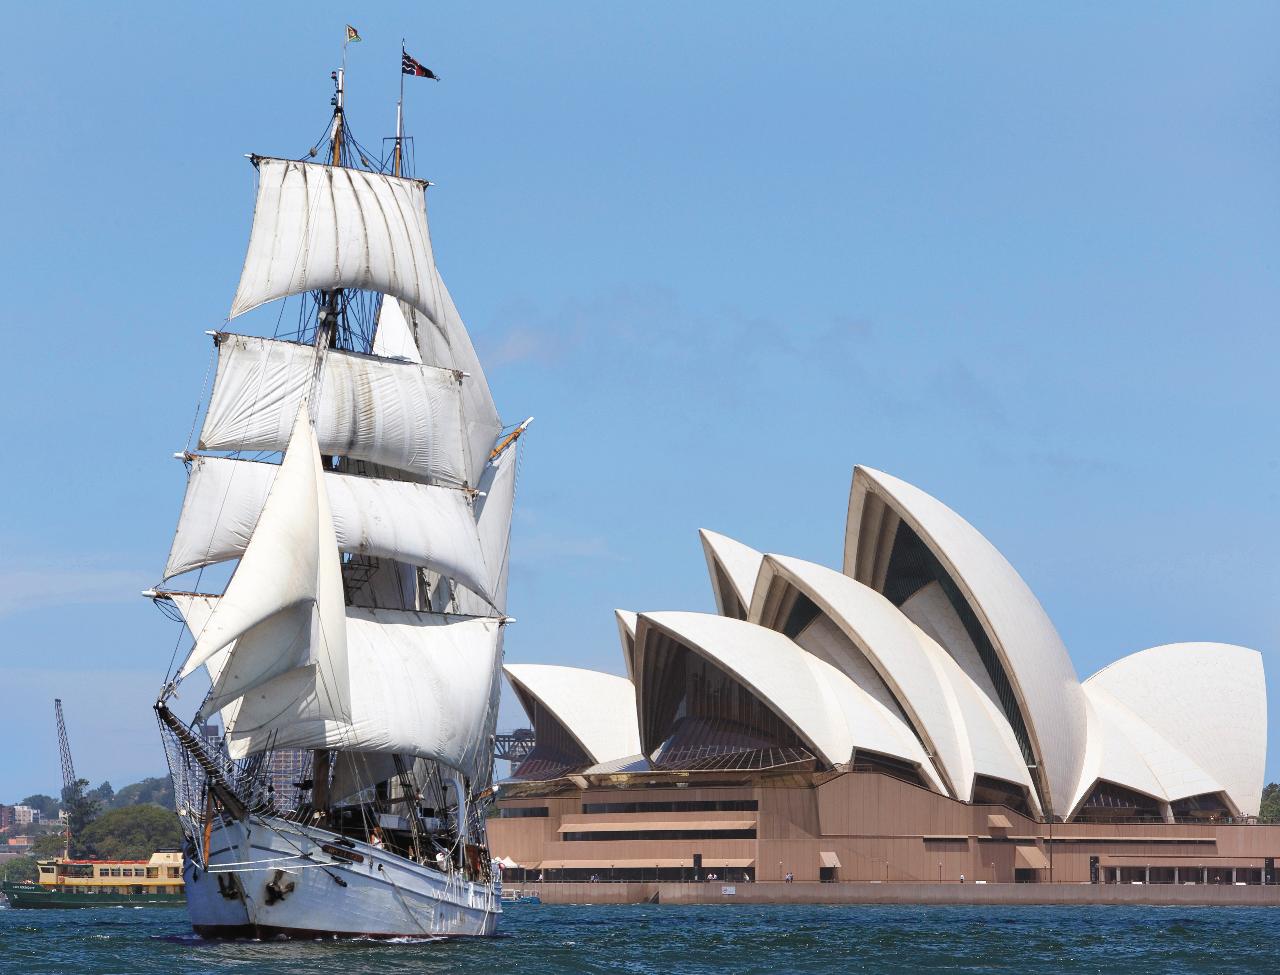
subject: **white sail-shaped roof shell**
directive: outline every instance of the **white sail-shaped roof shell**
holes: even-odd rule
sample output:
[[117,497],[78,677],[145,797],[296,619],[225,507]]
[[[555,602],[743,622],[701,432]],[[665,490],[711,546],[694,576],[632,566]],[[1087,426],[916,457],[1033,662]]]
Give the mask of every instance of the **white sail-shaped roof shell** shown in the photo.
[[257,157],[258,183],[253,224],[241,279],[228,318],[233,318],[271,300],[309,291],[353,288],[393,295],[438,317],[434,280],[434,263],[426,215],[425,181],[321,164]]
[[1103,780],[1151,797],[1163,805],[1187,797],[1223,793],[1220,783],[1182,751],[1174,746],[1144,720],[1100,687],[1086,682],[1084,689],[1089,718],[1089,735],[1082,775],[1074,797],[1071,811],[1074,816],[1095,786]]
[[745,619],[750,606],[758,572],[763,557],[761,553],[729,537],[701,528],[699,534],[703,547],[711,579],[718,612],[722,615]]
[[[470,475],[469,448],[463,437],[460,379],[449,370],[331,349],[322,356],[319,390],[312,396],[317,438],[322,453],[381,464],[452,486],[467,485]],[[291,342],[225,333],[216,336],[219,355],[214,387],[200,436],[201,449],[239,451],[282,451],[298,407],[310,391],[317,368],[315,347]]]
[[999,709],[998,693],[964,624],[938,583],[932,582],[920,589],[899,607],[902,614],[918,626],[939,645],[945,648],[956,663],[990,700]]
[[827,706],[843,715],[855,751],[868,751],[903,759],[915,763],[924,779],[935,792],[951,795],[924,748],[881,681],[869,664],[865,670],[847,670],[849,641],[828,616],[821,615],[793,641],[806,652],[806,662],[829,701]]
[[617,609],[615,615],[621,647],[629,678],[633,681],[635,680],[634,666],[634,658],[635,635],[638,616],[635,612]]
[[919,764],[926,777],[941,787],[929,771],[927,757],[915,737],[841,671],[808,652],[782,634],[749,622],[710,614],[667,612],[640,614],[636,638],[641,743],[658,745],[668,729],[644,727],[646,707],[643,695],[651,693],[646,642],[655,630],[666,634],[679,645],[708,659],[748,688],[800,737],[819,759],[830,767],[849,763],[857,747]]
[[635,690],[630,680],[610,674],[579,668],[551,665],[509,664],[502,668],[512,683],[539,703],[552,715],[597,765],[640,754],[640,742],[636,716]]
[[1176,791],[1184,793],[1198,781],[1217,783],[1242,815],[1258,815],[1265,765],[1267,721],[1265,679],[1260,653],[1243,647],[1213,643],[1183,643],[1155,647],[1127,656],[1094,674],[1084,685],[1089,693],[1100,691],[1150,727],[1169,748],[1187,757],[1186,769],[1162,772],[1164,778],[1188,779],[1192,785],[1177,784]]
[[913,529],[954,582],[978,620],[999,659],[1017,702],[1040,773],[1037,784],[1043,800],[1058,818],[1066,814],[1082,770],[1087,734],[1087,718],[1083,693],[1065,646],[1038,600],[1004,557],[964,519],[925,492],[892,476],[858,466],[851,491],[844,560],[844,573],[867,583],[882,577],[892,533],[885,542],[862,535],[863,516],[870,497],[886,506],[892,514]]
[[[337,546],[342,551],[389,559],[433,569],[458,581],[491,602],[496,598],[497,563],[492,571],[486,563],[472,502],[466,493],[456,489],[325,471],[323,478],[332,513]],[[166,578],[203,566],[239,557],[247,546],[279,468],[275,464],[196,455],[191,458],[187,490],[165,573]]]
[[[784,556],[767,555],[764,562],[751,611],[751,620],[760,622],[769,611],[769,595],[775,591],[774,579],[781,579],[811,600],[848,640],[844,647],[831,639],[833,660],[864,686],[871,683],[860,671],[870,662],[927,746],[957,799],[970,800],[975,775],[987,775],[1031,788],[1032,783],[1008,723],[983,693],[942,648],[879,593],[828,567]],[[803,645],[805,632],[795,638]]]

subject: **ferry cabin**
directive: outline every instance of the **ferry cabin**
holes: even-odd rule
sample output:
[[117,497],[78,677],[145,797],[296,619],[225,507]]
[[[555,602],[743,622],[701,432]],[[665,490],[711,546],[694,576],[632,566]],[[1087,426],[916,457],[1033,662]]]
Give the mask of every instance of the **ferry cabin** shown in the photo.
[[69,894],[129,896],[164,895],[181,895],[183,891],[182,856],[179,851],[160,851],[152,854],[149,860],[55,860],[39,862],[39,885],[46,890]]

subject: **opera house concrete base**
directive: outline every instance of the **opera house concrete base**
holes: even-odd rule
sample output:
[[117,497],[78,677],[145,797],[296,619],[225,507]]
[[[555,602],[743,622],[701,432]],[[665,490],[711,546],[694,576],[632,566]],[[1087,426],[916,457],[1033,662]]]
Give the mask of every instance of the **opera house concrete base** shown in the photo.
[[1205,642],[1168,644],[1130,653],[1082,681],[1043,606],[1007,560],[975,528],[936,499],[887,473],[855,468],[840,569],[754,549],[712,531],[700,533],[717,612],[615,612],[627,677],[556,665],[509,664],[504,669],[533,727],[535,744],[501,788],[487,834],[513,888],[535,881],[586,899],[613,899],[615,882],[637,883],[640,899],[915,900],[1037,902],[1272,903],[1280,825],[1258,825],[1268,728],[1262,655],[1245,647]]
[[653,904],[676,905],[705,904],[943,905],[1102,905],[1280,907],[1280,886],[1165,885],[1121,884],[1016,884],[837,882],[762,883],[749,885],[714,882],[692,883],[549,883],[521,885],[513,889],[519,893],[536,895],[547,904]]
[[[518,865],[504,876],[507,887],[525,887],[542,879],[547,887],[600,887],[593,897],[613,899],[610,881],[647,883],[649,890],[698,879],[737,886],[743,897],[792,898],[779,884],[790,874],[797,884],[835,882],[840,890],[806,896],[879,900],[909,898],[924,888],[949,890],[928,897],[985,899],[992,893],[950,891],[963,877],[967,886],[1144,887],[1162,903],[1192,903],[1175,891],[1200,886],[1203,897],[1229,897],[1207,888],[1280,887],[1274,864],[1280,856],[1280,825],[1211,822],[1044,823],[1002,805],[963,803],[877,771],[838,771],[806,775],[755,775],[737,785],[720,782],[699,786],[692,775],[679,787],[657,787],[652,775],[613,775],[611,783],[588,783],[585,789],[573,782],[506,784],[488,831],[494,854]],[[1136,895],[1095,892],[1054,896],[1122,900]],[[1014,893],[1009,902],[1023,902],[1038,895]]]

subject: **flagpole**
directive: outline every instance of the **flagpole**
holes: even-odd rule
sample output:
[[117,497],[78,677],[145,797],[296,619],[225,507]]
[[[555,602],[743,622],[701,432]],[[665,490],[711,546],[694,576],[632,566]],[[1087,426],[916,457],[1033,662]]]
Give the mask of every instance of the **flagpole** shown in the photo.
[[404,76],[404,57],[406,53],[404,46],[404,40],[402,37],[402,57],[400,75],[400,89],[397,110],[395,153],[393,167],[393,174],[397,176],[401,175],[402,167],[403,112]]

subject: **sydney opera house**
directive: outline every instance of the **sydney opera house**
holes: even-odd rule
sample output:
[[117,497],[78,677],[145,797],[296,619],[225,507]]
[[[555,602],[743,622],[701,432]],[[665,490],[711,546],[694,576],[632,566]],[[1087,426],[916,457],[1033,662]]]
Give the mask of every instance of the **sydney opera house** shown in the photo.
[[841,569],[757,551],[709,530],[700,533],[718,612],[617,612],[626,677],[553,665],[507,665],[506,673],[535,730],[536,745],[502,785],[489,840],[521,879],[744,880],[1015,881],[1273,883],[1270,858],[1280,853],[1280,827],[1257,826],[1266,744],[1266,693],[1260,654],[1219,643],[1175,643],[1134,652],[1081,681],[1051,620],[1016,570],[973,526],[932,496],[892,476],[861,467],[854,471]]

